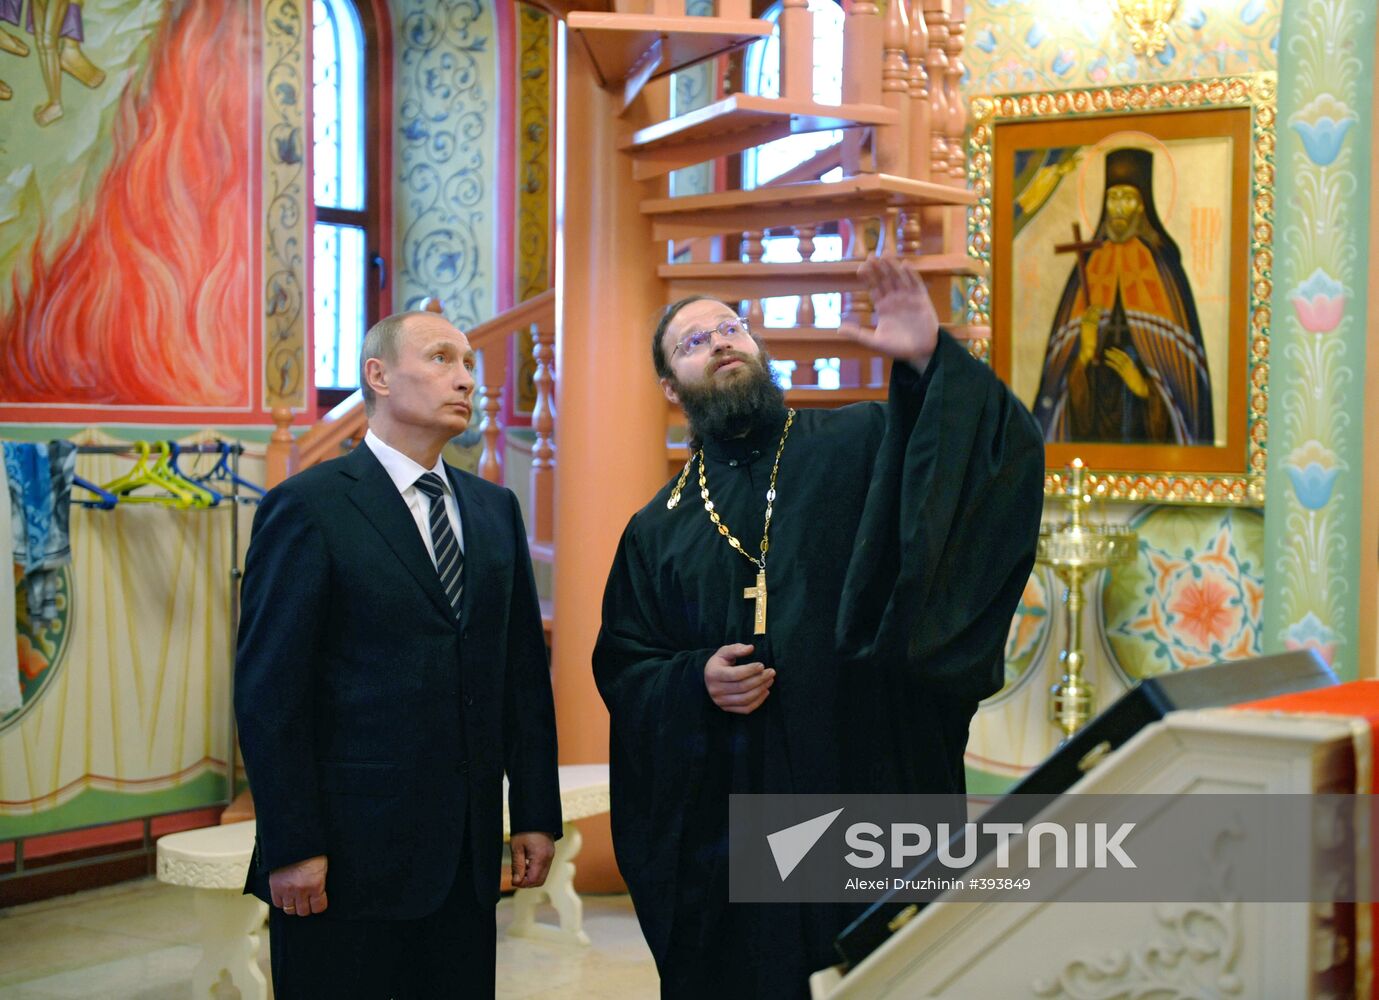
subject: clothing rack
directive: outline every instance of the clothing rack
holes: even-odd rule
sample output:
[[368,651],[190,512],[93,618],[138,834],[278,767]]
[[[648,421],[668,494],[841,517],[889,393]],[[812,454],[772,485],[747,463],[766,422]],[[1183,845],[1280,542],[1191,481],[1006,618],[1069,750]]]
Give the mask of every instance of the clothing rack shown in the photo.
[[[224,450],[237,457],[245,452],[244,444],[236,442],[209,442],[193,445],[179,445],[179,451],[183,454],[217,454]],[[134,443],[118,445],[77,445],[77,454],[123,455],[133,453],[136,449]]]
[[[230,615],[228,635],[231,695],[227,700],[227,759],[224,800],[220,803],[208,803],[207,807],[230,804],[235,798],[238,761],[235,721],[233,711],[233,669],[240,612],[240,584],[243,574],[239,561],[239,516],[235,513],[230,519]],[[69,861],[31,866],[25,863],[24,847],[26,838],[22,836],[8,841],[14,847],[14,870],[0,875],[0,885],[38,873],[50,874],[144,857],[152,864],[154,838],[152,825],[159,815],[141,817],[142,835],[140,847],[116,852],[98,851],[90,856]],[[222,495],[223,502],[210,509],[222,508],[235,512],[242,506],[258,504],[259,498],[241,492],[241,482],[253,490],[258,486],[239,478],[239,458],[247,452],[242,442],[214,441],[205,443],[177,446],[177,455],[223,455],[227,460],[231,477],[225,481],[217,481],[217,486],[229,486]],[[132,456],[138,454],[139,443],[130,442],[125,444],[76,445],[78,455]],[[44,832],[44,836],[109,825],[110,820]]]
[[[246,452],[243,443],[216,441],[190,445],[179,445],[177,449],[180,455],[229,454],[231,466],[230,492],[223,498],[229,501],[225,508],[236,512],[241,504],[257,504],[258,498],[241,495],[239,488],[239,459]],[[239,535],[239,517],[231,516],[230,535],[230,571],[229,663],[232,679],[235,659],[240,609],[240,583],[243,573],[238,561]],[[232,695],[229,700],[229,712],[227,734],[227,761],[225,805],[232,803],[236,797],[237,747],[233,700]],[[138,450],[133,442],[128,444],[106,445],[77,445],[78,455],[130,455]]]

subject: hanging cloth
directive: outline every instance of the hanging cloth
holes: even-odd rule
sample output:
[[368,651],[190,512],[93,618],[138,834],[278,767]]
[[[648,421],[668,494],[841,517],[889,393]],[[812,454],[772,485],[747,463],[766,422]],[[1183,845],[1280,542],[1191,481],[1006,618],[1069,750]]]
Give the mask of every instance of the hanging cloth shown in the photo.
[[77,449],[71,441],[55,441],[47,444],[4,443],[4,457],[9,480],[13,558],[23,569],[30,622],[36,630],[57,618],[58,571],[70,562],[70,501]]
[[11,504],[6,462],[0,461],[0,719],[23,706],[19,677],[17,623],[16,618],[13,540],[11,530]]

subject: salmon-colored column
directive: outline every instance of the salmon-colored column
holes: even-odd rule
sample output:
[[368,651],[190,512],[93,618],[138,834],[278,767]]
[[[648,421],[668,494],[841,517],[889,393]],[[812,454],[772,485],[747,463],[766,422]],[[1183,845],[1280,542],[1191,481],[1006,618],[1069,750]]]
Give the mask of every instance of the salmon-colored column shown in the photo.
[[[602,593],[620,535],[629,517],[657,491],[666,478],[665,403],[656,384],[650,358],[650,334],[657,310],[665,304],[665,283],[656,276],[656,264],[666,256],[653,247],[650,225],[637,210],[641,199],[659,194],[662,186],[633,181],[630,159],[616,150],[622,96],[602,89],[585,48],[562,23],[558,32],[558,63],[561,68],[556,165],[556,387],[557,397],[554,588],[553,677],[562,764],[608,762],[608,716],[592,677],[591,656],[600,623]],[[585,842],[577,863],[577,887],[584,891],[621,891],[606,816],[580,823]]]

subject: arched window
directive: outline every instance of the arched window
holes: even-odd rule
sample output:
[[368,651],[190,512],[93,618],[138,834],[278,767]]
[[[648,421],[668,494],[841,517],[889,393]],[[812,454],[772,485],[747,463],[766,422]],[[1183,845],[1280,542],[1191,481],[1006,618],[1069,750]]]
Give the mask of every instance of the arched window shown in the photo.
[[379,146],[371,131],[377,127],[378,86],[376,39],[367,2],[357,6],[353,0],[313,0],[312,76],[313,88],[313,197],[315,212],[312,241],[313,321],[315,380],[323,405],[338,401],[338,397],[358,386],[358,354],[365,329],[380,316],[380,293],[386,285],[386,267],[379,215],[383,165],[368,154]]
[[[809,0],[808,6],[813,15],[813,98],[817,103],[837,105],[842,103],[843,45],[845,14],[836,0]],[[818,152],[841,141],[841,130],[787,136],[746,152],[743,158],[743,188],[752,188],[766,182],[805,161]],[[770,37],[749,47],[745,61],[745,88],[748,93],[771,97],[780,97],[780,58],[779,19],[783,5],[777,0],[762,17],[776,27]],[[835,176],[824,179],[836,179],[842,175],[839,169]]]
[[[808,0],[813,17],[813,98],[821,104],[841,104],[844,19],[843,8],[834,0]],[[815,154],[841,141],[841,130],[788,136],[743,153],[743,188],[756,187],[809,160]],[[746,92],[779,97],[780,76],[779,21],[782,6],[778,1],[762,16],[778,26],[771,37],[749,47],[745,63]],[[773,232],[763,237],[763,261],[768,263],[801,261],[797,238],[787,233]],[[762,299],[763,311],[767,327],[794,326],[798,303],[797,296]],[[835,224],[821,227],[814,237],[813,261],[842,260],[842,241]],[[812,296],[818,327],[836,327],[840,320],[841,296],[835,293]],[[828,387],[830,380],[836,386],[837,359],[819,359],[833,362],[831,368],[819,370],[819,385]],[[829,181],[841,178],[841,167],[822,174],[821,179]]]

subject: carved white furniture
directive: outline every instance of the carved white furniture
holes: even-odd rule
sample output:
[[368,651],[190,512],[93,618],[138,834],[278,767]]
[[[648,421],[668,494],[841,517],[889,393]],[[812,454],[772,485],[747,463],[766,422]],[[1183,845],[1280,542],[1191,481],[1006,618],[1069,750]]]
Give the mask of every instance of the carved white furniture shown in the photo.
[[[1334,994],[1323,983],[1355,946],[1337,928],[1329,904],[1224,902],[1214,903],[944,902],[942,898],[922,910],[852,970],[826,969],[810,978],[814,1000],[872,1000],[921,997],[1074,1000],[1106,1000],[1117,997],[1323,998]],[[1354,791],[1352,729],[1348,720],[1221,710],[1179,711],[1148,727],[1102,761],[1038,818],[1052,820],[1075,815],[1077,796],[1095,793],[1294,793]],[[1326,849],[1320,832],[1297,836],[1296,859],[1304,866]],[[988,856],[970,874],[1021,878],[1020,862],[998,871]],[[1184,858],[1184,864],[1203,864],[1211,837],[1203,838],[1203,858]],[[1114,826],[1114,815],[1098,816]]]
[[200,924],[202,957],[193,974],[193,997],[213,998],[218,984],[231,981],[245,1000],[268,1000],[267,983],[257,963],[258,951],[257,932],[266,918],[267,906],[255,897],[242,894],[253,847],[255,823],[250,821],[181,832],[164,836],[157,843],[157,877],[162,882],[190,887],[196,891],[195,905]]
[[[512,902],[514,916],[506,931],[510,936],[535,938],[564,943],[586,945],[590,943],[582,927],[582,902],[573,888],[574,860],[582,845],[581,835],[573,821],[609,812],[610,804],[607,763],[586,765],[567,765],[559,768],[560,794],[564,825],[547,880],[542,887],[516,890]],[[537,907],[544,901],[549,901],[559,917],[559,927],[535,922]],[[503,821],[505,839],[511,835],[506,807]],[[510,854],[505,847],[504,864],[510,863]]]
[[[193,976],[193,996],[210,999],[217,983],[232,982],[246,1000],[268,1000],[267,984],[257,964],[259,931],[267,914],[266,904],[242,893],[254,845],[255,822],[250,821],[171,834],[158,839],[157,875],[160,881],[195,889],[203,954]],[[573,887],[574,861],[581,847],[581,836],[573,821],[609,811],[608,768],[607,764],[561,766],[559,776],[564,826],[546,883],[542,887],[516,890],[513,900],[514,916],[507,934],[580,945],[590,944],[582,926],[582,903]],[[549,901],[559,917],[559,927],[538,923],[534,918],[542,901]],[[504,836],[510,835],[505,807]],[[504,863],[511,861],[505,848]]]

